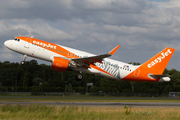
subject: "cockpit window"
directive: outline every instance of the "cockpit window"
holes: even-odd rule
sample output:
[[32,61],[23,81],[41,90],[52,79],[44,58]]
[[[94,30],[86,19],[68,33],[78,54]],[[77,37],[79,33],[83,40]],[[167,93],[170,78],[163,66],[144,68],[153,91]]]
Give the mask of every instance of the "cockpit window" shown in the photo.
[[16,41],[20,41],[20,39],[15,38],[14,40]]

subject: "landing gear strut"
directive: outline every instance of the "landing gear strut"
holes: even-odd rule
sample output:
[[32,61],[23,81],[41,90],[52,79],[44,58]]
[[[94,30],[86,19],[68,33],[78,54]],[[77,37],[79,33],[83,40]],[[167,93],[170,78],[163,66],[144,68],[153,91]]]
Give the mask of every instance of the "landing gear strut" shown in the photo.
[[23,62],[22,60],[20,64],[23,65],[27,57],[27,55],[24,55],[23,58]]

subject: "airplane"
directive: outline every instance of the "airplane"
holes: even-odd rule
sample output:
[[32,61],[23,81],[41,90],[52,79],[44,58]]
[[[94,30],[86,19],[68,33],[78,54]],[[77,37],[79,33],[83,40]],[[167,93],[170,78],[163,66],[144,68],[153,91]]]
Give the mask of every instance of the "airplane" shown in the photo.
[[109,52],[105,54],[97,55],[75,49],[52,43],[30,37],[29,37],[20,36],[13,39],[5,41],[4,44],[7,48],[18,53],[23,54],[23,61],[21,61],[21,64],[24,64],[24,62],[27,57],[28,56],[36,58],[47,61],[52,63],[52,69],[58,71],[63,72],[67,70],[74,70],[79,71],[78,75],[77,76],[77,80],[81,80],[83,77],[81,73],[84,72],[102,76],[107,77],[113,79],[129,81],[133,81],[154,82],[168,82],[171,80],[170,75],[163,75],[163,72],[168,63],[172,56],[175,50],[175,49],[168,47],[163,50],[153,57],[146,62],[141,65],[134,65],[126,63],[111,59],[107,58],[114,54],[120,46],[120,45],[117,46]]

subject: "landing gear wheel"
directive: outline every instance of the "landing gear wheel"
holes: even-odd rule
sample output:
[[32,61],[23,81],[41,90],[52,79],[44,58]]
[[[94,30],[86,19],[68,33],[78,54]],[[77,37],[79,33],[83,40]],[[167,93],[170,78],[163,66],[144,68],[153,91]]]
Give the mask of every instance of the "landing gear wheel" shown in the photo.
[[22,62],[19,64],[23,65],[24,63],[24,61],[20,61]]
[[27,57],[27,55],[23,55],[23,62],[22,60],[20,64],[23,65],[24,64]]
[[77,76],[77,80],[82,80],[83,77],[82,74],[78,74]]

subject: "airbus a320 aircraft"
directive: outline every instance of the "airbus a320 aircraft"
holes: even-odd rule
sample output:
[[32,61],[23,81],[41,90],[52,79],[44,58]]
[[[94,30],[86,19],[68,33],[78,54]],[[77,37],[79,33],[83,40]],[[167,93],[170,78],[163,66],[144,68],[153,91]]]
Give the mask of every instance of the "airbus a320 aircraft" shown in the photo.
[[63,72],[70,69],[71,70],[81,71],[80,72],[77,76],[78,79],[82,79],[82,75],[81,72],[91,73],[113,79],[132,81],[137,81],[158,82],[167,82],[171,80],[169,75],[162,75],[163,72],[173,54],[175,50],[175,49],[167,47],[159,53],[143,64],[138,66],[133,65],[126,63],[106,58],[112,56],[120,46],[121,45],[119,45],[106,54],[98,55],[91,54],[86,52],[67,47],[60,45],[44,41],[30,37],[25,37],[19,36],[21,37],[15,37],[15,39],[4,41],[4,45],[11,50],[24,55],[23,59],[24,60],[20,63],[23,64],[27,56],[29,56],[47,61],[52,63],[52,69],[54,70]]

